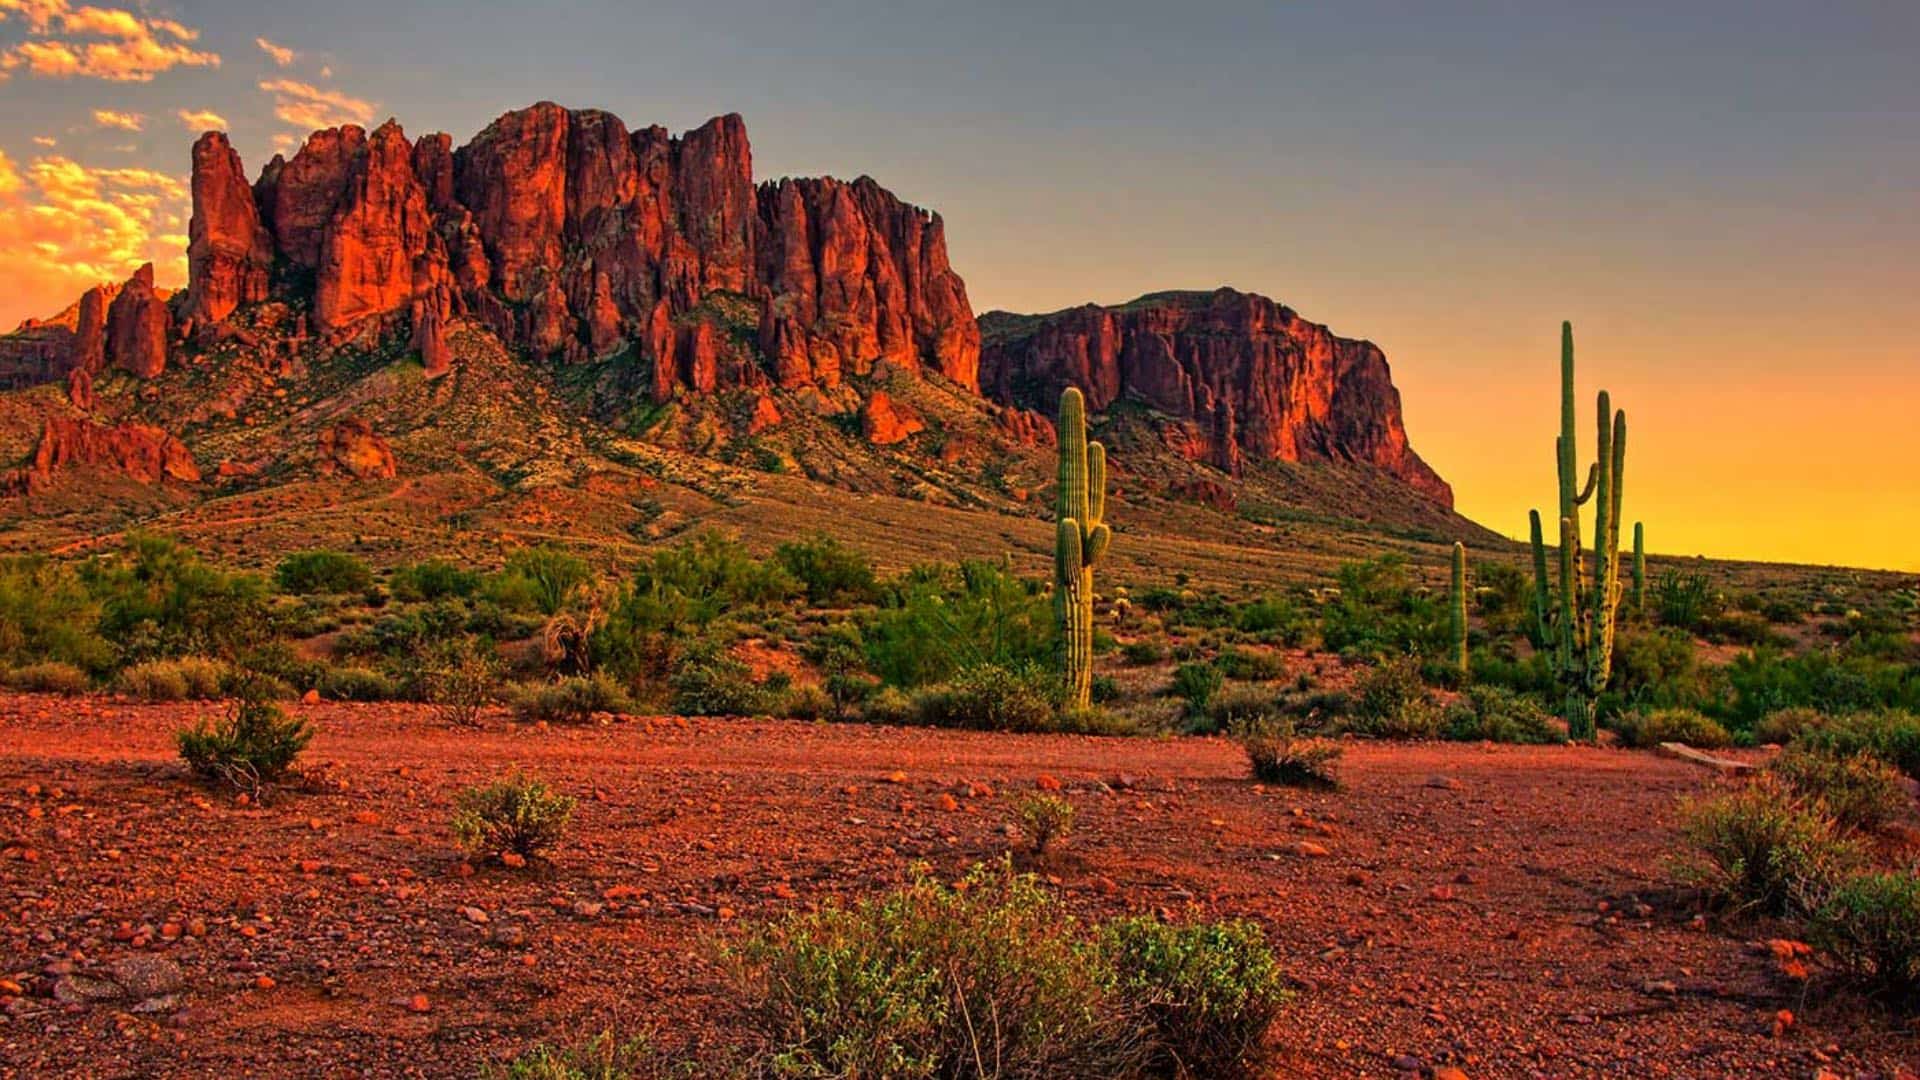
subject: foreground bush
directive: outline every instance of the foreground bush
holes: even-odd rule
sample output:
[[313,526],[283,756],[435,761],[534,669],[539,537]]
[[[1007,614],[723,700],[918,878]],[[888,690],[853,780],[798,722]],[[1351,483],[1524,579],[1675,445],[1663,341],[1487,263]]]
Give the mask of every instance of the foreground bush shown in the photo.
[[441,721],[458,726],[473,726],[478,724],[481,711],[494,700],[499,674],[498,665],[489,651],[464,641],[436,651],[427,661],[422,672],[423,694]]
[[520,687],[514,696],[512,704],[516,715],[523,720],[562,723],[588,723],[598,714],[627,712],[632,705],[623,689],[604,673],[590,676],[567,677],[553,682]]
[[779,696],[755,680],[748,664],[717,647],[709,645],[690,650],[670,679],[674,712],[691,716],[749,716],[766,714],[775,708]]
[[1331,789],[1339,785],[1332,766],[1344,752],[1337,742],[1323,738],[1311,738],[1298,736],[1290,724],[1275,722],[1251,724],[1239,734],[1239,742],[1248,759],[1251,773],[1259,782],[1290,787]]
[[1265,1029],[1284,996],[1276,966],[1257,929],[1245,923],[1174,928],[1139,919],[1085,931],[1036,880],[1001,867],[977,867],[958,888],[924,878],[891,894],[785,918],[751,935],[728,951],[749,986],[764,1036],[772,1043],[766,1071],[775,1076],[815,1078],[908,1077],[1092,1080],[1252,1075],[1262,1062]]
[[1058,680],[1029,667],[1017,670],[990,664],[962,669],[950,682],[923,689],[913,696],[913,717],[918,723],[930,726],[1028,733],[1054,729],[1059,713],[1056,701]]
[[1353,733],[1379,738],[1433,738],[1441,732],[1441,711],[1435,706],[1422,679],[1418,662],[1407,656],[1381,663],[1358,683],[1353,694],[1347,725]]
[[1847,756],[1864,752],[1875,756],[1914,778],[1920,779],[1920,717],[1902,711],[1888,710],[1833,718],[1822,724],[1804,729],[1794,739],[1794,745],[1835,756]]
[[545,781],[520,774],[517,770],[495,783],[462,791],[456,798],[452,828],[457,839],[476,856],[497,856],[509,853],[524,858],[536,857],[560,841],[575,805],[574,798],[555,792]]
[[1035,792],[1024,797],[1014,805],[1014,820],[1021,833],[1026,836],[1036,856],[1045,856],[1055,842],[1071,834],[1076,813],[1074,806],[1061,797]]
[[1683,804],[1682,836],[1691,850],[1678,864],[1682,879],[1701,888],[1710,898],[1737,909],[1753,908],[1780,915],[1815,903],[1859,861],[1859,849],[1839,834],[1835,820],[1820,806],[1797,797],[1781,780],[1767,774],[1734,792]]
[[62,662],[87,671],[100,672],[111,664],[116,650],[95,631],[102,609],[71,567],[34,556],[30,557],[0,557],[0,667],[25,667],[44,662]]
[[70,664],[56,660],[29,665],[0,673],[0,685],[15,691],[75,696],[86,693],[90,689],[91,681],[85,672]]
[[1794,792],[1823,806],[1841,827],[1851,829],[1873,829],[1895,817],[1910,802],[1897,769],[1866,752],[1843,757],[1794,746],[1782,752],[1771,767]]
[[379,671],[362,667],[339,667],[326,670],[319,680],[316,689],[326,700],[354,702],[376,702],[394,700],[400,696],[400,688],[394,681]]
[[1912,871],[1864,874],[1843,883],[1813,916],[1813,938],[1852,975],[1876,989],[1907,995],[1920,989],[1920,872]]
[[1172,925],[1152,916],[1136,916],[1109,923],[1102,935],[1102,949],[1116,976],[1119,994],[1133,1007],[1143,1009],[1151,1032],[1145,1075],[1236,1080],[1258,1076],[1271,1055],[1264,1044],[1266,1033],[1288,999],[1277,960],[1258,925],[1245,921]]
[[256,687],[248,686],[226,716],[216,723],[203,719],[175,735],[181,756],[197,774],[210,779],[224,779],[253,792],[286,776],[314,734],[307,721],[290,717]]
[[1614,727],[1624,744],[1635,748],[1652,749],[1665,742],[1675,742],[1699,749],[1723,748],[1732,745],[1732,737],[1720,724],[1691,709],[1658,709],[1642,712],[1627,712],[1615,718]]
[[1499,686],[1475,685],[1445,711],[1443,736],[1458,741],[1486,741],[1498,743],[1541,744],[1565,742],[1564,732],[1548,711],[1533,698]]
[[538,1046],[505,1063],[483,1067],[480,1073],[482,1080],[651,1080],[656,1077],[702,1075],[691,1071],[692,1065],[670,1071],[645,1037],[623,1040],[609,1030],[573,1046]]

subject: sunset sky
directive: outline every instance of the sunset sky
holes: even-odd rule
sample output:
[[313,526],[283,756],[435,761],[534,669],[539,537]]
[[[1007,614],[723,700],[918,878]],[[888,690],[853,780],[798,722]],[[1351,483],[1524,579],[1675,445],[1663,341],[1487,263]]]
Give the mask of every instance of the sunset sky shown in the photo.
[[487,3],[0,0],[0,325],[59,311],[95,280],[119,279],[151,259],[164,285],[184,281],[187,147],[205,126],[229,129],[250,172],[315,126],[399,118],[411,135],[446,129],[461,143],[500,112],[546,98],[683,130],[724,111],[746,116],[759,176],[869,173],[905,198],[940,211],[976,309],[1038,310],[1220,283],[1271,295],[1343,334],[1378,341],[1393,364],[1414,446],[1454,485],[1462,513],[1514,537],[1552,492],[1558,322],[1575,322],[1584,398],[1604,384],[1629,414],[1628,517],[1645,521],[1653,551],[1920,569],[1920,7],[1911,0],[1621,2],[989,3],[841,0],[819,3]]

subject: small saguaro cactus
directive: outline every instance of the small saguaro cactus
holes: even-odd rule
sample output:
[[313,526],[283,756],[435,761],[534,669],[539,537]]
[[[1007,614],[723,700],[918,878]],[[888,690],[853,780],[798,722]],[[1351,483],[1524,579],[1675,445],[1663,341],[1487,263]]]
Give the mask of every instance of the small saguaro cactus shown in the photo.
[[1644,607],[1646,576],[1646,568],[1643,523],[1636,522],[1634,529],[1634,544],[1632,570],[1632,594],[1633,612],[1636,617],[1644,616]]
[[[1556,588],[1549,582],[1543,528],[1538,510],[1530,513],[1531,537],[1536,578],[1536,616],[1542,639],[1552,650],[1553,667],[1564,694],[1564,714],[1572,739],[1589,739],[1594,735],[1595,707],[1609,680],[1619,604],[1624,592],[1619,544],[1626,433],[1625,412],[1613,410],[1606,390],[1597,395],[1597,452],[1582,491],[1578,479],[1573,339],[1570,323],[1563,323],[1561,369],[1561,432],[1556,441],[1559,517],[1559,580]],[[1595,506],[1593,569],[1589,579],[1580,547],[1580,507],[1591,500]]]
[[1463,678],[1470,673],[1468,644],[1467,581],[1467,563],[1466,550],[1463,543],[1457,542],[1453,546],[1450,592],[1450,622],[1451,660]]
[[1078,388],[1067,387],[1061,397],[1058,425],[1058,467],[1054,606],[1062,631],[1067,706],[1083,710],[1090,705],[1093,645],[1093,567],[1102,559],[1112,535],[1104,520],[1106,489],[1106,459],[1103,445],[1086,440],[1085,400]]

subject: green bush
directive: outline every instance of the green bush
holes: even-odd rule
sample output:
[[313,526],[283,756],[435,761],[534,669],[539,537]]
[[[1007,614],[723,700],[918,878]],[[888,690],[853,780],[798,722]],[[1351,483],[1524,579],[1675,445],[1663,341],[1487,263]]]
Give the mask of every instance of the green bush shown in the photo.
[[1217,667],[1210,663],[1190,662],[1179,665],[1173,672],[1170,694],[1185,701],[1188,715],[1194,717],[1205,715],[1209,705],[1224,685],[1225,677]]
[[1782,752],[1770,766],[1795,793],[1820,803],[1843,829],[1872,829],[1897,816],[1910,802],[1897,769],[1864,750],[1846,757],[1813,751],[1801,746],[1794,746]]
[[608,1030],[572,1046],[537,1046],[505,1063],[484,1067],[481,1071],[481,1080],[653,1080],[670,1076],[691,1078],[707,1075],[693,1070],[700,1066],[690,1062],[678,1068],[670,1068],[645,1037],[622,1039]]
[[1852,976],[1879,990],[1908,995],[1920,989],[1920,872],[1909,870],[1859,875],[1841,884],[1815,913],[1812,922],[1813,941],[1835,958]]
[[1112,972],[1075,922],[1034,878],[984,866],[974,869],[959,890],[925,877],[899,890],[844,906],[831,900],[818,912],[794,914],[756,931],[727,951],[749,989],[758,1026],[771,1044],[768,1072],[795,1078],[907,1077],[950,1078],[1018,1077],[1096,1080],[1143,1075],[1141,1027],[1118,1003]]
[[1043,793],[1030,793],[1017,801],[1013,807],[1014,824],[1028,840],[1035,855],[1044,857],[1055,842],[1071,834],[1076,814],[1073,804],[1060,797]]
[[791,719],[813,721],[839,717],[843,715],[841,704],[827,689],[818,684],[808,683],[790,686],[780,693],[770,695],[772,701],[768,710],[776,715]]
[[1444,599],[1423,589],[1414,570],[1402,556],[1391,555],[1368,561],[1344,564],[1338,571],[1338,591],[1322,610],[1322,637],[1327,648],[1351,656],[1379,659],[1409,655],[1439,655],[1445,648],[1449,620]]
[[1238,648],[1229,648],[1222,651],[1216,661],[1216,665],[1224,676],[1231,679],[1250,681],[1272,681],[1286,677],[1287,669],[1284,657],[1275,652]]
[[470,598],[479,592],[483,583],[483,575],[445,560],[430,559],[396,568],[390,576],[389,587],[395,599],[407,602],[436,602],[444,600]]
[[1832,718],[1822,725],[1802,730],[1793,740],[1793,745],[1835,756],[1849,756],[1863,752],[1871,754],[1916,779],[1920,779],[1920,717],[1901,711],[1880,711]]
[[86,693],[91,687],[91,680],[85,672],[71,664],[57,661],[47,661],[17,668],[0,673],[0,684],[15,691],[76,696]]
[[487,583],[488,592],[510,609],[528,605],[544,615],[552,616],[563,608],[575,589],[592,579],[591,569],[583,559],[551,545],[518,548],[508,556],[504,568]]
[[1189,718],[1188,730],[1192,733],[1207,734],[1239,731],[1256,724],[1273,720],[1277,716],[1276,697],[1271,690],[1250,686],[1233,686],[1222,689],[1209,703],[1204,718]]
[[804,587],[807,598],[812,604],[842,606],[877,602],[880,588],[872,562],[863,554],[824,534],[809,539],[782,544],[775,550],[775,561]]
[[1859,849],[1839,833],[1836,822],[1824,809],[1798,797],[1785,783],[1766,774],[1733,792],[1682,804],[1682,835],[1690,850],[1676,866],[1683,880],[1702,889],[1711,898],[1737,908],[1756,908],[1772,914],[1785,914],[1817,902],[1861,859]]
[[499,665],[489,645],[460,639],[427,652],[420,669],[420,683],[423,696],[443,722],[459,726],[474,726],[478,724],[481,711],[495,700],[500,676]]
[[250,681],[241,688],[241,694],[225,717],[216,723],[203,719],[175,734],[181,758],[201,777],[225,779],[253,793],[285,776],[314,734],[308,722],[289,716],[263,693],[259,683]]
[[1431,738],[1440,734],[1442,717],[1421,677],[1419,663],[1411,657],[1401,657],[1380,663],[1356,683],[1346,724],[1353,733],[1378,738]]
[[276,582],[282,592],[294,595],[364,593],[372,584],[372,573],[365,561],[348,553],[326,550],[312,550],[291,554],[282,559],[275,571]]
[[1756,745],[1785,745],[1792,741],[1803,731],[1823,726],[1828,718],[1817,710],[1804,707],[1791,707],[1773,711],[1761,719],[1750,732]]
[[1543,744],[1565,742],[1565,733],[1549,712],[1533,697],[1519,694],[1500,686],[1474,685],[1444,711],[1444,736],[1448,740],[1527,744]]
[[1265,1036],[1289,998],[1279,964],[1260,927],[1249,920],[1176,925],[1147,914],[1115,920],[1101,932],[1101,951],[1114,968],[1119,996],[1143,1011],[1150,1030],[1150,1054],[1142,1074],[1149,1076],[1206,1078],[1210,1080],[1245,1080],[1264,1075],[1273,1057]]
[[1048,590],[1039,582],[1018,578],[998,562],[971,561],[960,564],[919,567],[890,584],[884,606],[872,615],[862,630],[869,670],[891,685],[909,688],[944,681],[967,667],[990,666],[1009,668],[1054,663],[1057,629]]
[[1332,740],[1299,736],[1290,723],[1271,721],[1251,724],[1241,730],[1237,738],[1248,759],[1250,770],[1254,778],[1263,783],[1289,787],[1331,789],[1339,785],[1332,768],[1343,752],[1341,746]]
[[631,682],[657,681],[672,675],[683,652],[719,620],[790,599],[802,586],[778,564],[756,560],[736,541],[711,531],[671,548],[655,551],[621,588],[604,619],[592,634],[588,647],[594,665]]
[[1055,728],[1059,714],[1058,681],[1033,668],[1011,669],[990,663],[962,669],[947,683],[924,688],[912,695],[914,721],[927,726],[1018,732],[1048,731]]
[[267,591],[264,581],[254,575],[230,574],[207,565],[194,552],[170,539],[135,533],[119,554],[87,563],[81,574],[87,588],[100,602],[99,634],[116,645],[124,662],[194,655],[231,657],[271,639],[271,623],[265,601]]
[[398,685],[390,678],[377,670],[361,667],[339,667],[328,669],[322,676],[315,689],[327,700],[353,702],[376,702],[394,700],[401,696]]
[[670,679],[675,711],[684,715],[745,716],[761,715],[772,712],[779,696],[754,680],[749,666],[716,646],[708,644],[693,651],[682,659],[678,669]]
[[1662,624],[1686,630],[1693,630],[1715,608],[1714,589],[1705,574],[1665,571],[1651,583],[1652,602]]
[[112,665],[115,650],[97,631],[102,607],[71,567],[37,556],[0,558],[0,667],[23,668],[43,662],[65,663],[92,673],[103,673]]
[[1157,640],[1143,638],[1138,640],[1126,643],[1122,648],[1122,657],[1127,664],[1135,666],[1144,666],[1156,664],[1166,659],[1167,652],[1164,646]]
[[903,726],[916,722],[916,703],[913,697],[894,687],[881,686],[863,700],[860,707],[860,720],[869,723]]
[[1614,718],[1614,726],[1624,745],[1649,750],[1665,742],[1675,742],[1702,749],[1724,748],[1732,744],[1732,736],[1715,721],[1689,709],[1657,709],[1644,712],[1628,712]]
[[515,771],[489,785],[467,789],[456,795],[452,829],[457,839],[475,856],[495,856],[511,852],[524,858],[536,857],[560,841],[575,806],[574,798],[554,791],[545,781]]
[[523,720],[562,723],[588,723],[598,714],[620,714],[631,710],[631,702],[619,684],[601,672],[588,676],[567,677],[556,681],[520,687],[513,696],[512,705],[517,716]]

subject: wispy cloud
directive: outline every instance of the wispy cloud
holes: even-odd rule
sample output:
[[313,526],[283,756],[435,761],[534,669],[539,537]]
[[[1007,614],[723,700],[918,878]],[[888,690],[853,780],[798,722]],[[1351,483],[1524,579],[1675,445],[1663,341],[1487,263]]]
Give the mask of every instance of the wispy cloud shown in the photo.
[[135,132],[142,130],[145,118],[142,114],[122,112],[110,110],[94,110],[92,114],[96,124],[102,127]]
[[371,120],[377,107],[374,103],[331,90],[292,80],[263,81],[258,86],[275,97],[275,115],[284,122],[305,130],[333,127],[348,124],[364,125]]
[[195,131],[224,130],[229,127],[227,120],[219,114],[210,110],[191,110],[182,108],[176,112],[176,116],[185,127]]
[[38,135],[31,139],[38,146],[45,148],[51,148],[57,146],[57,140],[54,136]]
[[16,16],[23,22],[32,38],[0,52],[0,81],[21,70],[34,77],[62,79],[78,77],[120,82],[145,82],[176,67],[218,67],[221,58],[215,53],[194,48],[200,32],[176,22],[122,9],[72,5],[70,0],[0,0],[0,19]]
[[263,37],[256,37],[255,44],[279,67],[285,68],[291,65],[297,57],[297,53],[291,48],[277,44]]
[[184,239],[177,235],[188,198],[186,185],[177,177],[147,169],[92,167],[57,154],[35,158],[24,170],[0,152],[0,264],[8,267],[9,295],[0,299],[0,320],[9,325],[28,315],[47,315],[61,310],[93,283],[122,280],[142,263],[154,262],[161,285],[176,284],[185,278]]

